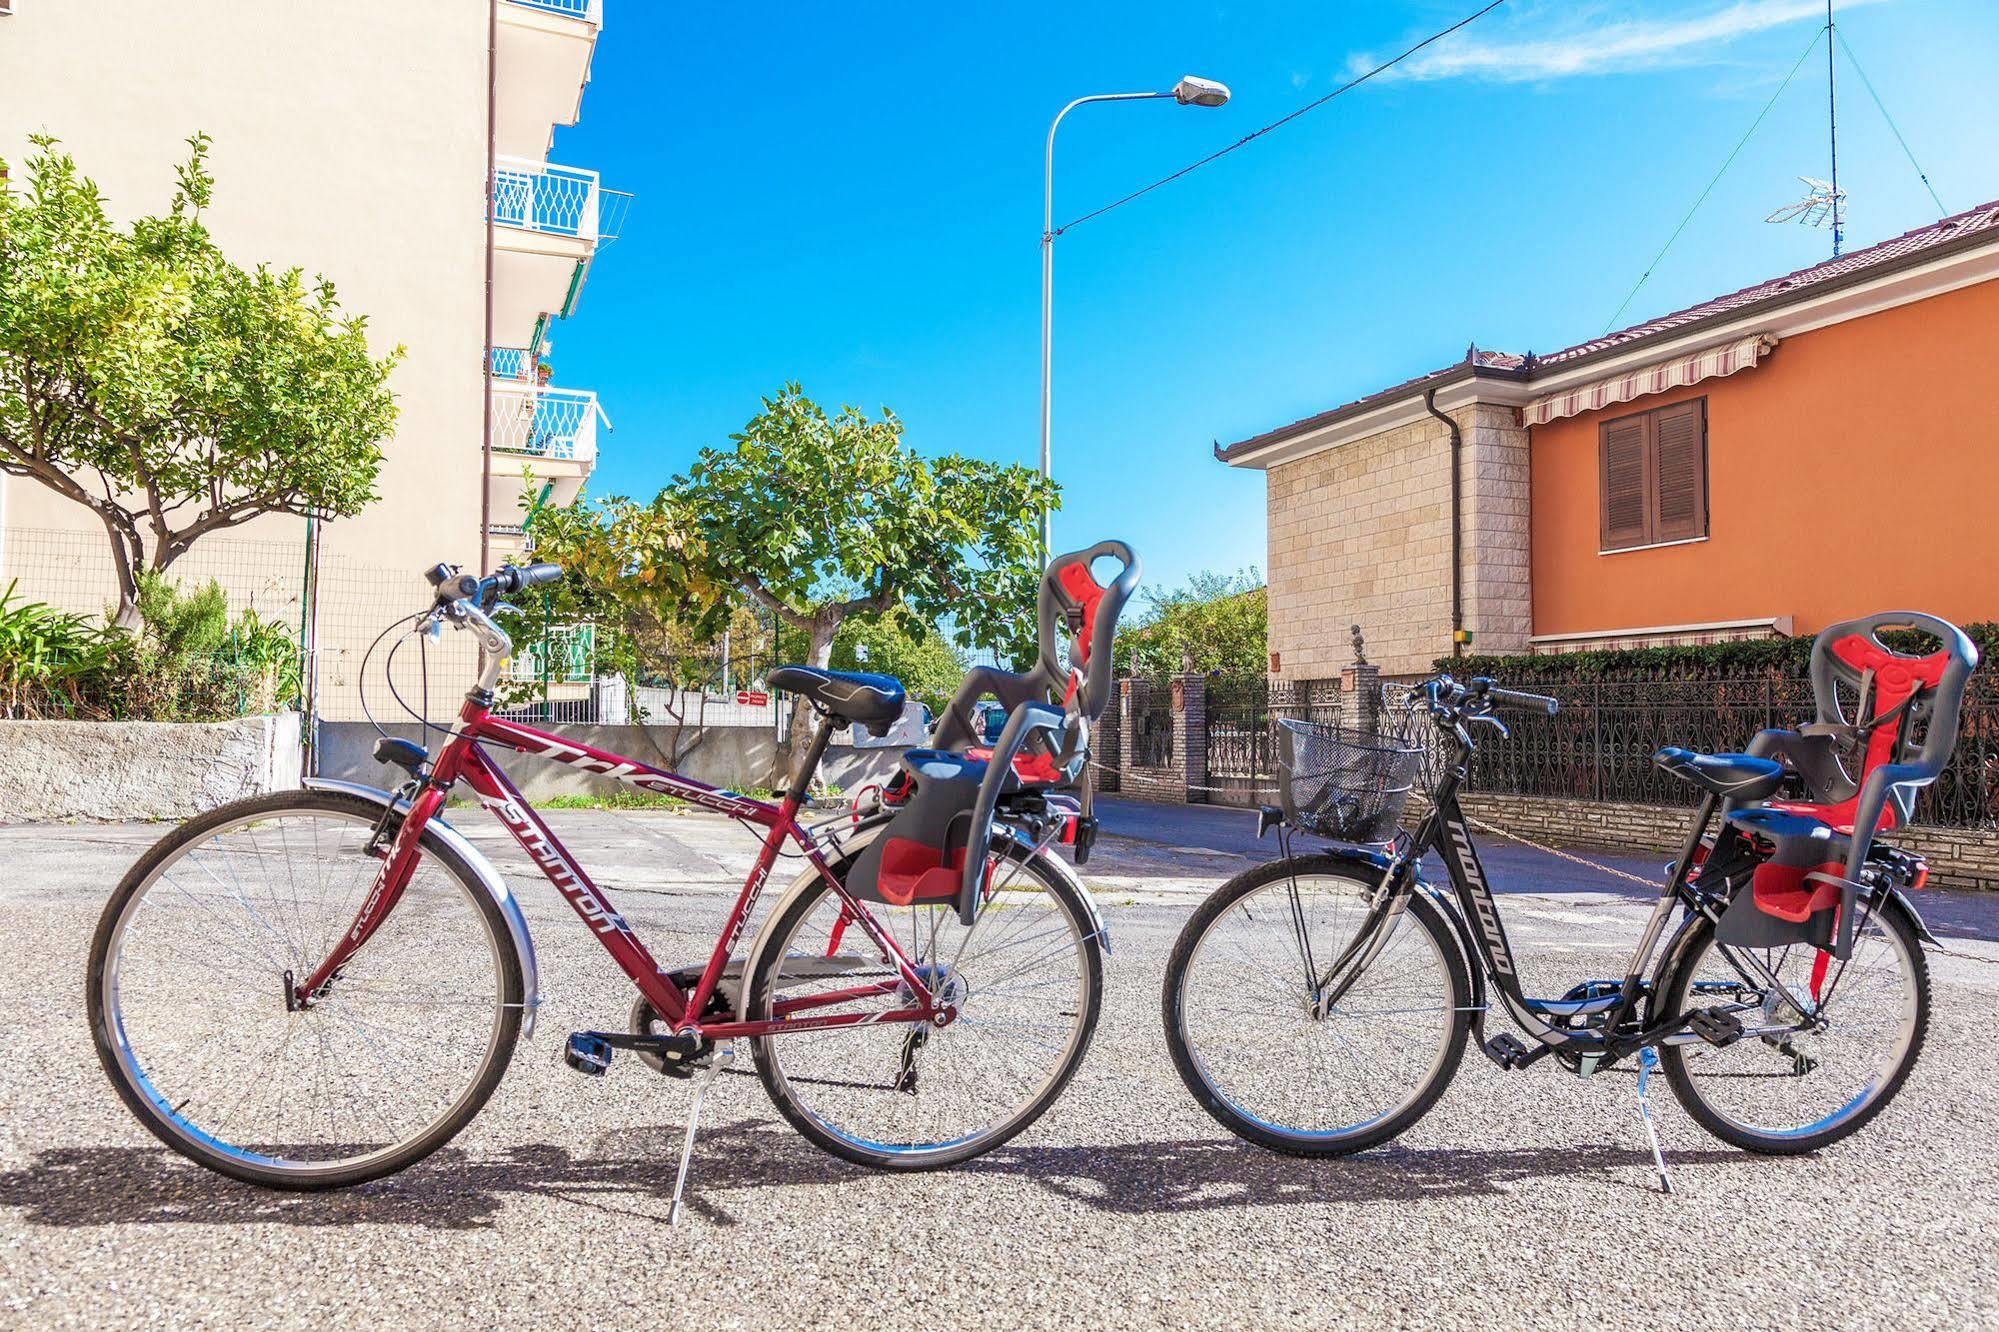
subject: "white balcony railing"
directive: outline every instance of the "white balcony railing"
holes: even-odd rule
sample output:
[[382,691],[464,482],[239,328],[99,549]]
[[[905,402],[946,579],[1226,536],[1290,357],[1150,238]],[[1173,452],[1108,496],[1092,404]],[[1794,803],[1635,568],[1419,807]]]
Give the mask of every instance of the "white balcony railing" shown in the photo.
[[583,20],[601,27],[601,0],[509,0],[509,2],[528,8],[539,9]]
[[602,190],[595,171],[503,156],[496,162],[492,219],[503,226],[594,241],[615,239],[631,196],[625,192]]
[[492,435],[494,451],[516,455],[594,463],[596,452],[596,431],[600,418],[608,429],[609,425],[593,391],[553,388],[495,379],[489,384],[493,400]]
[[534,364],[529,358],[527,349],[518,347],[496,347],[491,348],[489,372],[494,379],[526,381],[531,378]]

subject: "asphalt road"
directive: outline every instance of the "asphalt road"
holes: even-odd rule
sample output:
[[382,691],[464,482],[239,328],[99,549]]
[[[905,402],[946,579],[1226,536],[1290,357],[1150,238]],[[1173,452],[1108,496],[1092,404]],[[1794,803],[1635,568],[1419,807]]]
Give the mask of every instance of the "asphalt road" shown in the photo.
[[[1431,1116],[1391,1147],[1343,1161],[1297,1162],[1235,1141],[1198,1110],[1172,1075],[1158,1021],[1162,958],[1198,894],[1246,863],[1224,849],[1111,837],[1088,869],[1113,939],[1103,1020],[1078,1079],[1049,1115],[1009,1146],[958,1170],[919,1176],[876,1175],[823,1156],[784,1126],[751,1076],[721,1079],[695,1163],[687,1225],[664,1225],[688,1089],[625,1061],[594,1081],[559,1066],[562,1032],[621,1021],[629,988],[517,852],[479,831],[528,908],[550,1000],[490,1106],[451,1147],[400,1176],[336,1195],[272,1195],[201,1172],[153,1143],[118,1104],[94,1058],[83,1021],[83,961],[94,918],[117,876],[163,827],[12,827],[0,835],[0,1327],[604,1327],[656,1322],[713,1327],[1233,1327],[1951,1328],[1999,1326],[1999,1056],[1985,1024],[1999,996],[1999,944],[1971,940],[1932,958],[1937,999],[1928,1048],[1897,1103],[1855,1140],[1808,1159],[1754,1159],[1706,1137],[1662,1091],[1656,1104],[1680,1193],[1655,1193],[1627,1075],[1580,1081],[1547,1064],[1508,1075],[1473,1054]],[[556,826],[662,958],[694,959],[718,924],[749,840],[704,816],[578,812],[559,813]],[[1534,989],[1616,968],[1643,908],[1618,893],[1516,893],[1503,903]]]

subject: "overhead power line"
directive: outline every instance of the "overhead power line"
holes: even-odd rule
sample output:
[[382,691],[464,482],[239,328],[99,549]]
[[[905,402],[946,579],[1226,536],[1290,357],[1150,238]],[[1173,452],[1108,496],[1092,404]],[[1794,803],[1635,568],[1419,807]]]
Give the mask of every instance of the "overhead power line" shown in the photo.
[[1366,71],[1319,98],[1232,143],[1108,204],[1081,215],[1054,229],[1052,234],[1058,236],[1069,229],[1108,213],[1222,158],[1284,125],[1309,113],[1400,63],[1423,49],[1471,24],[1504,4],[1507,0],[1492,0],[1488,4],[1448,27],[1435,33],[1403,51],[1391,59]]
[[1936,207],[1940,217],[1948,215],[1948,210],[1943,204],[1898,127],[1879,96],[1844,36],[1835,30],[1835,37],[1865,89],[1921,181]]
[[1641,289],[1760,126],[1827,32],[1822,29],[1815,33],[1811,42],[1791,68],[1784,79],[1695,201],[1607,322],[1603,331],[1609,333]]

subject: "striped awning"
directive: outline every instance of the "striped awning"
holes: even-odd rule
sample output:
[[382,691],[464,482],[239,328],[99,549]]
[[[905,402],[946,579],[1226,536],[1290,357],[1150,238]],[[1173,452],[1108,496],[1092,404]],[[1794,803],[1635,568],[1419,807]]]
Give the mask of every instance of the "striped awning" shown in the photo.
[[1759,333],[1716,347],[1579,386],[1534,400],[1521,410],[1524,424],[1536,425],[1611,406],[1755,366],[1779,342],[1775,334]]

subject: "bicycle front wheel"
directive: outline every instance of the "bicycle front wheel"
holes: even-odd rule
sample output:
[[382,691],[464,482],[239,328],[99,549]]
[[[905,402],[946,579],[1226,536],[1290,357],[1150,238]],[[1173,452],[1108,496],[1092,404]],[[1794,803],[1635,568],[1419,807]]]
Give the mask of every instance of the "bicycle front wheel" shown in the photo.
[[351,1185],[400,1170],[448,1141],[484,1104],[506,1068],[523,1018],[523,977],[503,916],[468,865],[429,834],[410,882],[384,923],[309,1008],[287,1002],[294,983],[310,974],[353,921],[383,862],[367,850],[382,809],[358,796],[301,790],[227,804],[186,824],[148,851],[110,897],[92,945],[88,973],[88,1009],[100,1060],[123,1100],[146,1127],[174,1150],[222,1174],[269,1187],[305,1190]]
[[1294,1155],[1329,1156],[1356,1152],[1388,1141],[1415,1123],[1439,1098],[1458,1067],[1467,1039],[1469,981],[1455,940],[1437,908],[1419,893],[1410,898],[1383,949],[1332,1005],[1319,1012],[1324,974],[1357,938],[1377,886],[1337,859],[1313,856],[1256,866],[1222,886],[1188,920],[1167,963],[1163,999],[1166,1034],[1175,1066],[1198,1103],[1234,1134],[1261,1145]]
[[[1102,1003],[1102,947],[1093,913],[1081,894],[1045,860],[1011,847],[997,857],[996,888],[968,930],[960,923],[955,903],[869,904],[869,911],[924,977],[927,989],[959,1013],[949,1025],[877,1022],[758,1038],[753,1047],[759,1074],[775,1106],[804,1136],[832,1154],[878,1169],[915,1170],[954,1165],[998,1146],[1034,1122],[1063,1091],[1086,1052]],[[894,981],[898,974],[821,879],[799,888],[779,909],[747,978],[745,1018],[767,1021],[777,1002]],[[913,1002],[904,986],[884,994],[809,1011],[884,1014]]]

